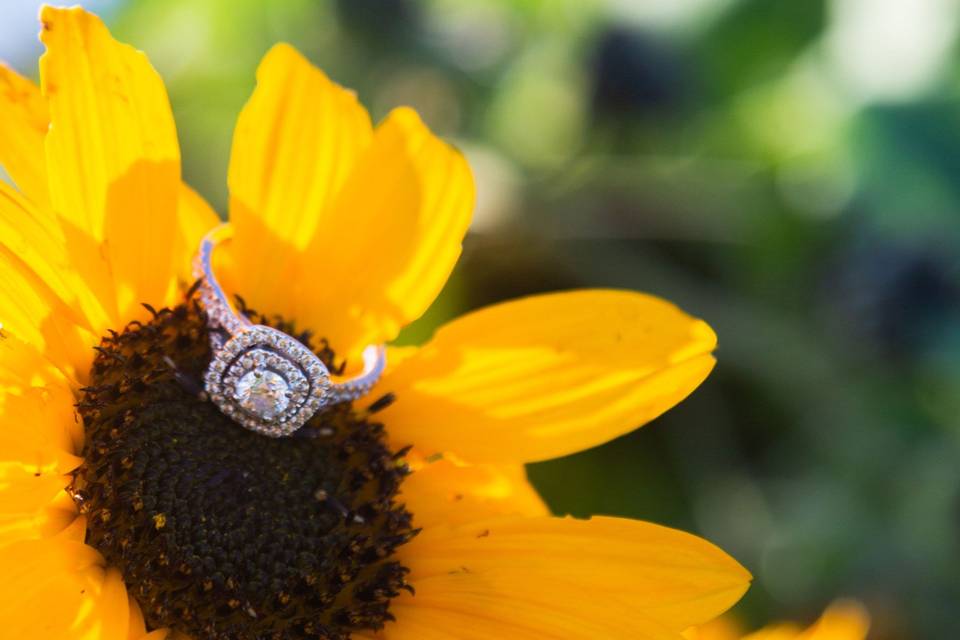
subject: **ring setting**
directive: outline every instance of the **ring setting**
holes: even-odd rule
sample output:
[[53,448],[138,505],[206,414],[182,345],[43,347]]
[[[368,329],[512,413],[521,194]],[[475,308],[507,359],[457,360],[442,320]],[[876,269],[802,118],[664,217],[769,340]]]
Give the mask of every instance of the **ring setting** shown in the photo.
[[244,316],[235,312],[228,302],[213,273],[211,259],[214,246],[229,237],[229,227],[221,226],[210,232],[203,240],[195,264],[195,275],[200,279],[200,300],[206,311],[213,356],[204,377],[204,385],[209,398],[226,415],[245,428],[274,438],[290,435],[326,406],[357,399],[370,391],[385,367],[385,348],[381,345],[368,347],[363,351],[364,370],[352,379],[334,382],[326,366],[311,350],[294,338],[272,327],[253,324]]

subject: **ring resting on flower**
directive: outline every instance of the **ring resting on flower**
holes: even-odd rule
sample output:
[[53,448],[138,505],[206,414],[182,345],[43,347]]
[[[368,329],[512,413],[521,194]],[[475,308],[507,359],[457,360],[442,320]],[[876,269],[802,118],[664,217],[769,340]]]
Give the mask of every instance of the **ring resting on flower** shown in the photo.
[[222,412],[244,427],[271,437],[288,436],[297,430],[318,411],[327,406],[358,399],[370,391],[386,367],[386,352],[383,345],[370,345],[363,352],[363,371],[355,377],[338,382],[331,381],[329,370],[315,354],[296,339],[272,327],[254,324],[242,314],[234,311],[213,272],[212,255],[216,246],[230,238],[230,225],[220,225],[209,232],[201,242],[194,266],[195,276],[200,278],[200,298],[206,312],[211,344],[212,357],[204,378],[205,391]]

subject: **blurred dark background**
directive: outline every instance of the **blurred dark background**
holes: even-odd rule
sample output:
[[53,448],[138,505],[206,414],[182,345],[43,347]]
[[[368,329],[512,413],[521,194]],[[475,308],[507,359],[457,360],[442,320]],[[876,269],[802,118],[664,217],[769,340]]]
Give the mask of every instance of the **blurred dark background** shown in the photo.
[[[739,558],[756,574],[756,584],[735,611],[749,626],[780,618],[810,620],[837,595],[861,598],[874,615],[873,639],[960,637],[960,329],[960,53],[957,49],[960,2],[951,0],[369,0],[261,2],[216,0],[139,0],[82,2],[103,15],[118,37],[146,50],[167,81],[181,137],[186,179],[224,212],[229,144],[235,117],[252,88],[257,60],[278,39],[292,42],[337,81],[356,90],[377,119],[398,103],[415,105],[432,128],[465,149],[477,176],[480,203],[462,262],[438,304],[404,338],[414,342],[465,309],[528,293],[582,286],[626,287],[655,293],[708,320],[720,335],[719,365],[709,380],[687,401],[644,429],[592,451],[530,467],[531,477],[557,513],[621,515],[647,519],[702,533]],[[35,76],[37,1],[11,0],[0,23],[0,55]]]

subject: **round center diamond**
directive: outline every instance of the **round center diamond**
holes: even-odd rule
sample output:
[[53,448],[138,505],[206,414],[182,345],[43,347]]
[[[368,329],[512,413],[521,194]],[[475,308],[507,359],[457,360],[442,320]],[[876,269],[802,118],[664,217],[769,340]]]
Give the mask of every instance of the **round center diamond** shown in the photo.
[[241,377],[236,386],[236,398],[240,406],[248,412],[264,420],[272,420],[285,410],[289,401],[290,387],[284,378],[275,372],[265,369],[257,369],[247,373]]

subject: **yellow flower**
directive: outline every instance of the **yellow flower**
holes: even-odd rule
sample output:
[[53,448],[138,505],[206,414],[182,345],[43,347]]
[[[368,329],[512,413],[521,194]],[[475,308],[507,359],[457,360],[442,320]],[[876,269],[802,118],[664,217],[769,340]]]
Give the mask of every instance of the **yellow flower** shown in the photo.
[[783,623],[769,626],[749,634],[743,635],[736,624],[727,618],[719,618],[705,625],[686,631],[683,636],[688,640],[865,640],[869,626],[869,617],[861,604],[851,601],[839,601],[828,608],[817,622],[805,629],[792,623]]
[[[579,291],[527,298],[480,310],[443,327],[423,348],[389,350],[389,369],[368,399],[314,416],[302,437],[270,439],[240,428],[199,395],[195,381],[210,354],[202,317],[189,292],[189,263],[201,236],[219,221],[203,199],[181,182],[179,148],[164,85],[142,53],[113,40],[100,20],[80,9],[42,9],[41,89],[0,66],[0,162],[17,187],[0,182],[0,604],[1,638],[372,638],[680,638],[681,630],[713,619],[741,597],[751,576],[721,550],[694,536],[648,523],[614,518],[552,518],[524,476],[523,463],[559,456],[602,443],[654,418],[690,393],[712,369],[715,336],[706,324],[655,298],[625,291]],[[277,45],[258,70],[256,90],[238,119],[229,171],[231,242],[219,253],[216,267],[229,291],[290,332],[308,327],[327,342],[311,342],[331,366],[355,362],[363,345],[390,341],[433,302],[458,257],[473,205],[473,181],[463,156],[431,134],[411,110],[400,107],[375,128],[354,94],[334,84],[289,46]]]

